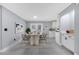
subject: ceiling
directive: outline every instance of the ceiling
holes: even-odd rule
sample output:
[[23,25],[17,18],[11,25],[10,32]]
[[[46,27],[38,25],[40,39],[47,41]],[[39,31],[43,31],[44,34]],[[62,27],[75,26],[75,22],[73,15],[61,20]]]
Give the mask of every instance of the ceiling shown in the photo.
[[[63,10],[71,4],[69,3],[2,3],[0,4],[4,6],[19,16],[28,21],[47,21],[56,20],[57,19],[57,15]],[[34,15],[35,18],[33,18]]]

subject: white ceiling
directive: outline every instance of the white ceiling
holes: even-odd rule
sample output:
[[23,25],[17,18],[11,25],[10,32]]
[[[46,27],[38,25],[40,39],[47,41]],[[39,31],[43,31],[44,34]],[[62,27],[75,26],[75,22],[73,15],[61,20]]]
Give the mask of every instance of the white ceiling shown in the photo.
[[[26,20],[31,21],[47,21],[56,20],[57,18],[58,13],[59,13],[64,9],[70,5],[69,3],[2,3],[1,5],[5,6],[7,8],[18,15],[19,16]],[[37,18],[35,19],[33,19],[33,16],[37,16]]]

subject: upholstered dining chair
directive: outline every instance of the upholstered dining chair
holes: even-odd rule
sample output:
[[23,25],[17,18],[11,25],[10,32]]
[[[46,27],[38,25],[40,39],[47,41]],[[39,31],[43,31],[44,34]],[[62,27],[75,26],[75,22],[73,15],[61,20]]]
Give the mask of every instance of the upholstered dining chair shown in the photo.
[[40,40],[46,40],[47,43],[47,34],[46,33],[42,33],[42,35],[40,35]]
[[25,41],[29,41],[30,37],[30,36],[26,34],[22,34],[22,39]]

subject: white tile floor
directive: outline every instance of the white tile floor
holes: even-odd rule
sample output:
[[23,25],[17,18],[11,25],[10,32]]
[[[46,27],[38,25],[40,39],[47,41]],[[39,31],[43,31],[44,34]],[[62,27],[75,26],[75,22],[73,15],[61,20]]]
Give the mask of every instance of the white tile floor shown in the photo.
[[15,46],[9,50],[5,52],[1,53],[0,54],[3,55],[72,55],[72,53],[64,48],[65,47],[59,47],[61,46],[57,45],[54,39],[48,39],[47,43],[45,40],[42,40],[39,46],[31,46],[27,43],[23,41]]

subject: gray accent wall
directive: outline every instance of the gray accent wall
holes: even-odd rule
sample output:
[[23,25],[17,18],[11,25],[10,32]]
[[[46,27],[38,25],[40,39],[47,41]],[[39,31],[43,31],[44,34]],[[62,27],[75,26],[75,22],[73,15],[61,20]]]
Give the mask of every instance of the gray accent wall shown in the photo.
[[[0,44],[2,47],[1,46],[2,49],[7,47],[10,46],[16,42],[19,42],[17,41],[21,40],[21,34],[20,36],[19,35],[17,40],[15,37],[17,35],[16,32],[16,24],[22,24],[24,27],[24,32],[26,28],[26,21],[15,14],[11,11],[2,6],[2,8],[0,10],[0,25],[1,23],[0,27]],[[3,29],[7,28],[7,31],[6,31]],[[15,42],[14,37],[16,40]],[[20,34],[22,33],[18,33]],[[2,36],[2,40],[1,38]],[[1,12],[1,10],[2,10],[2,11]],[[1,20],[1,18],[2,18],[2,19]],[[2,21],[3,22],[1,22],[1,21]],[[1,30],[2,30],[3,31],[1,31]],[[2,35],[1,33],[2,32]]]

